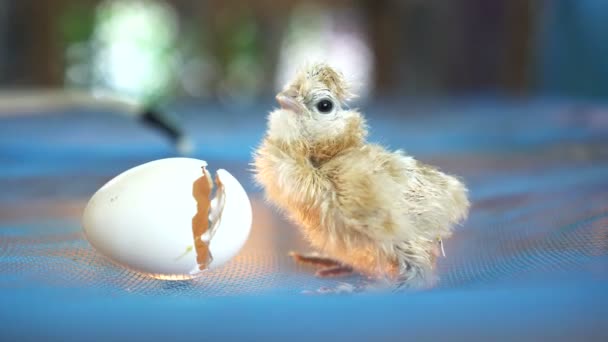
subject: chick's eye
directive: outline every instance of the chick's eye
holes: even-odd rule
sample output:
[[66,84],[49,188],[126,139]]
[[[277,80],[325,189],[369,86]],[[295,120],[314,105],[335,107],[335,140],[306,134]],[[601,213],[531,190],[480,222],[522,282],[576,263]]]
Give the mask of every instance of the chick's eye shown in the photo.
[[321,113],[329,113],[333,110],[334,106],[333,102],[331,100],[325,99],[320,101],[316,104],[316,106],[317,110]]

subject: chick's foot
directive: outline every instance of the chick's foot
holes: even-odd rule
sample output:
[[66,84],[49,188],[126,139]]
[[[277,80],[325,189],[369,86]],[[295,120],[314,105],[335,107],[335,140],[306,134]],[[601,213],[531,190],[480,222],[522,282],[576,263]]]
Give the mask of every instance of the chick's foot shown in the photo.
[[318,270],[315,274],[318,277],[324,278],[329,277],[343,277],[352,275],[354,271],[352,267],[345,265],[336,265],[338,266],[325,267]]
[[327,257],[322,256],[316,253],[306,254],[302,254],[294,252],[290,252],[289,254],[297,263],[315,266],[321,268],[316,272],[316,276],[321,278],[330,277],[339,277],[348,276],[353,273],[353,268],[338,261]]

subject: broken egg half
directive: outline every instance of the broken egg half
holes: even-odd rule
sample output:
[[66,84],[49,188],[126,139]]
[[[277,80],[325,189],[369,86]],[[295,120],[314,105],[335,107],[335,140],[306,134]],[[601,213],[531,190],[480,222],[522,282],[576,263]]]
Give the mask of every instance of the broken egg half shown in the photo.
[[97,251],[119,264],[158,279],[179,280],[194,278],[206,270],[216,268],[224,264],[237,254],[247,240],[251,228],[252,218],[251,204],[245,191],[239,182],[226,170],[220,169],[213,178],[207,170],[206,161],[189,158],[169,158],[154,161],[129,169],[111,180],[99,189],[88,202],[83,215],[83,229],[88,240]]

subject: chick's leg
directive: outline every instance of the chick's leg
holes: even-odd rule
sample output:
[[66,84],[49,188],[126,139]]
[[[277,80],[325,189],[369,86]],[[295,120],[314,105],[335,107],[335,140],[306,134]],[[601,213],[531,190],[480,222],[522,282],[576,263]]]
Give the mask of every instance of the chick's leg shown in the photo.
[[336,277],[352,275],[353,271],[352,267],[345,265],[338,261],[327,257],[324,257],[314,253],[312,254],[302,254],[294,252],[290,252],[289,254],[297,263],[304,264],[312,265],[321,268],[316,272],[316,276],[321,277]]

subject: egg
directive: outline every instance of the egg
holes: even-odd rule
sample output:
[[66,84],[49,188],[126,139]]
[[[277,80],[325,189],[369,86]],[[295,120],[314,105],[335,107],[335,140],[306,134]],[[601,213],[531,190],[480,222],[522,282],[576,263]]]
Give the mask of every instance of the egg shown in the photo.
[[237,254],[247,240],[251,229],[252,213],[250,201],[241,184],[227,170],[219,169],[214,179],[209,175],[206,161],[189,158],[169,158],[154,161],[132,168],[117,176],[104,185],[92,196],[83,213],[82,226],[87,239],[96,250],[116,263],[158,279],[178,280],[195,278],[204,271],[222,266]]

